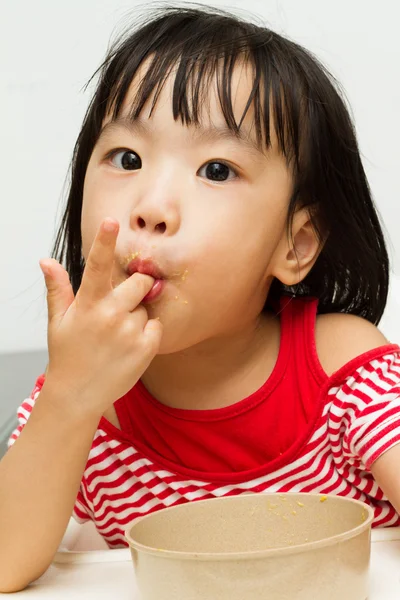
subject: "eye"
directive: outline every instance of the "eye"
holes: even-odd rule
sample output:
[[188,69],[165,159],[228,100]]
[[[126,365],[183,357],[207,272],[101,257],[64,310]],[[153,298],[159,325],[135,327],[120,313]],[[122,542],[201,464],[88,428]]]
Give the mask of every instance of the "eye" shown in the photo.
[[199,173],[206,166],[206,176],[211,178],[214,181],[219,182],[228,180],[229,172],[230,170],[234,175],[233,179],[237,179],[237,174],[234,169],[229,166],[225,163],[220,161],[210,161],[200,169]]
[[[142,161],[138,154],[131,150],[125,149],[114,149],[105,156],[106,160],[111,160],[111,163],[117,168],[122,170],[131,171],[139,169],[142,167]],[[238,178],[235,170],[223,162],[214,160],[209,162],[200,169],[199,174],[206,166],[206,177],[215,182],[223,182],[229,180],[229,171],[235,176],[230,178],[230,180]]]
[[120,169],[129,171],[139,169],[142,165],[141,160],[138,154],[131,150],[123,149],[118,149],[110,152],[106,157],[106,159],[110,159],[112,163],[115,167]]

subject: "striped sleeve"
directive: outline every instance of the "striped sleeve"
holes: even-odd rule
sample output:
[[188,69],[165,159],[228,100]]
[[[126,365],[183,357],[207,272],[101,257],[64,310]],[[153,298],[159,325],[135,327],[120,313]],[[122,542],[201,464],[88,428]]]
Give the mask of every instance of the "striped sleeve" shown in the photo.
[[29,397],[25,399],[19,407],[17,411],[18,425],[11,435],[9,439],[7,444],[9,448],[15,443],[28,420],[32,410],[43,386],[44,380],[44,375],[40,375],[37,379],[34,387]]
[[369,470],[374,462],[385,452],[394,446],[400,443],[400,352],[392,353],[373,360],[357,369],[355,373],[348,377],[340,388],[329,390],[336,394],[331,407],[330,423],[331,437],[341,442],[342,457],[351,465]]
[[[7,443],[8,449],[13,445],[18,438],[28,420],[37,399],[43,386],[45,379],[45,375],[40,375],[37,379],[34,387],[29,397],[25,399],[19,407],[17,411],[18,424],[12,433]],[[92,519],[91,512],[86,501],[82,484],[81,485],[76,500],[72,515],[80,524]]]

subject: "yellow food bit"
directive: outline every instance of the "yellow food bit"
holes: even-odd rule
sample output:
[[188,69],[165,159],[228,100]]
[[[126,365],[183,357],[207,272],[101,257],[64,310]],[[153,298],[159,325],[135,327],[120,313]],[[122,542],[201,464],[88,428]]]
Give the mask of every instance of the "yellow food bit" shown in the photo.
[[293,515],[297,515],[297,513],[294,509],[292,512]]
[[299,501],[297,501],[298,506],[303,507],[304,507],[304,503],[303,503]]
[[320,498],[320,502],[325,502],[328,498],[328,496],[323,496]]
[[136,251],[138,252],[133,253],[127,257],[126,262],[126,264],[128,264],[137,257],[141,254],[141,251]]

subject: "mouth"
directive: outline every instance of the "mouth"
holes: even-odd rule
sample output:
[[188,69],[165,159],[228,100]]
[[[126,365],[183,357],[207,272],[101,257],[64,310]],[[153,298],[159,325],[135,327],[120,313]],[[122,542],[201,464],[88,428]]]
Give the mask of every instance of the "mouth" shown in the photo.
[[160,296],[166,284],[165,275],[154,262],[150,259],[135,258],[127,265],[126,272],[130,276],[137,272],[148,275],[154,278],[154,283],[151,289],[148,293],[142,300],[143,303],[153,301]]
[[129,276],[130,276],[137,272],[148,275],[152,277],[157,280],[164,280],[165,276],[155,263],[150,259],[134,258],[128,265],[126,269]]

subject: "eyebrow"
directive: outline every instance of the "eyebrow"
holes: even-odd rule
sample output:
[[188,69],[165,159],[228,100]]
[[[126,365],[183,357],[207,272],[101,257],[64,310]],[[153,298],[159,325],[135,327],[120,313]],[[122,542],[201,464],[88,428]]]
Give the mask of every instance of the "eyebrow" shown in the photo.
[[[254,140],[241,130],[236,134],[226,126],[212,127],[202,127],[188,129],[190,138],[189,142],[204,143],[223,140],[229,141],[238,144],[247,150],[250,155],[259,160],[261,155],[265,160],[266,156]],[[127,129],[129,133],[138,135],[147,136],[153,135],[153,129],[142,119],[132,120],[126,117],[120,117],[107,123],[102,129],[99,136],[98,141],[107,139],[113,132],[119,129]]]

